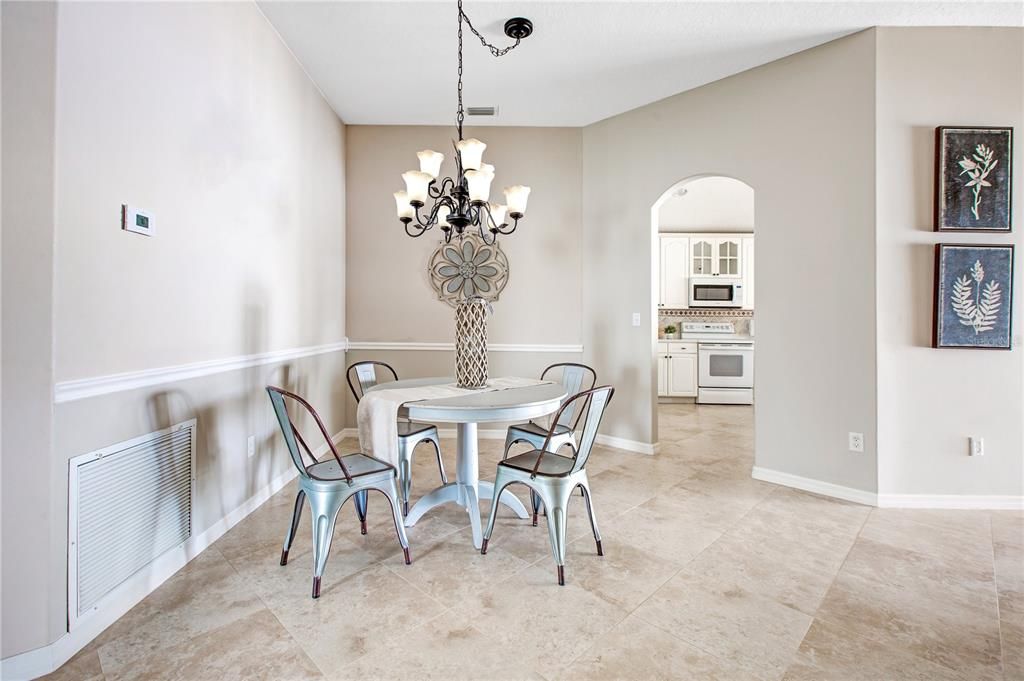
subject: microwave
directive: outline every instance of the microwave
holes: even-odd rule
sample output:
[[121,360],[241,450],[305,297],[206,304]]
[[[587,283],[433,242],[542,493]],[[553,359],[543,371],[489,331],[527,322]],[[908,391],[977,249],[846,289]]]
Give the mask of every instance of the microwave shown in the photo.
[[718,277],[694,277],[689,279],[689,306],[699,308],[715,307],[730,308],[741,308],[743,304],[743,285],[741,281],[734,281],[722,279]]

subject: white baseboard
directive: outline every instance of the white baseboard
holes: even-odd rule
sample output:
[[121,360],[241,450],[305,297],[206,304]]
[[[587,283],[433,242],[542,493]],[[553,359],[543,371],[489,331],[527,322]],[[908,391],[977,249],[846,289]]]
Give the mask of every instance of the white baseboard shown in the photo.
[[882,508],[946,509],[1007,510],[1024,510],[1024,496],[1002,495],[933,495],[911,494],[878,494],[878,506]]
[[877,505],[877,494],[791,474],[755,466],[752,470],[752,478],[762,481],[785,486],[813,493],[871,506]]
[[[632,440],[599,434],[596,439],[597,444],[633,452],[650,455],[655,454],[659,447],[658,443],[650,444]],[[477,433],[479,439],[494,440],[505,440],[507,429],[478,429]],[[439,435],[443,438],[455,438],[457,433],[455,428],[438,428]],[[358,430],[354,428],[346,428],[341,432],[344,437],[358,438]]]
[[596,444],[632,452],[648,455],[654,455],[660,447],[660,443],[647,443],[613,436],[598,434],[596,440]]
[[[53,672],[69,660],[102,632],[228,531],[260,506],[297,476],[296,468],[290,467],[199,535],[194,536],[179,546],[165,553],[118,588],[102,609],[81,620],[76,628],[49,645],[0,660],[0,679],[7,681],[26,681]],[[343,431],[332,438],[336,443],[342,439]],[[325,445],[316,452],[318,456],[328,451]]]

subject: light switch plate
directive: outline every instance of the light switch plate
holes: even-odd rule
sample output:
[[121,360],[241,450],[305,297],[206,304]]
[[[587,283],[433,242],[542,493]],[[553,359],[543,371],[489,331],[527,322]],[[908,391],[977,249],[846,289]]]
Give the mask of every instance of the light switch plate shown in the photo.
[[155,233],[155,228],[153,215],[147,211],[126,204],[122,204],[122,230],[150,236]]
[[641,326],[641,316],[639,312],[634,312],[632,315],[632,326],[637,327]]

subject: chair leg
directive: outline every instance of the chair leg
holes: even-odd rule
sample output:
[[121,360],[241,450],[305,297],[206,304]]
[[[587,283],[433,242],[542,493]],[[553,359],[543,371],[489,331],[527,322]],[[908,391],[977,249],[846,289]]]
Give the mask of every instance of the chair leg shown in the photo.
[[363,490],[355,494],[355,505],[357,516],[361,525],[361,535],[367,535],[367,521],[368,495],[366,490]]
[[313,494],[308,495],[311,510],[313,529],[313,581],[312,598],[319,598],[321,581],[331,546],[336,519],[344,500],[339,493],[326,493],[321,495]]
[[399,513],[398,500],[398,490],[394,479],[391,479],[386,487],[379,490],[387,497],[391,508],[397,536],[404,553],[405,564],[410,566],[411,560],[408,539],[405,530],[403,518]]
[[532,510],[533,514],[532,519],[532,524],[535,528],[538,524],[538,516],[542,503],[538,494],[531,489],[530,493]]
[[399,449],[398,476],[398,481],[401,488],[401,495],[403,516],[408,516],[409,500],[411,495],[412,477],[412,469],[411,450],[401,445]]
[[297,494],[294,506],[292,521],[288,529],[284,542],[280,560],[280,565],[284,566],[287,565],[289,551],[296,535],[301,516],[301,514],[305,499],[305,492],[300,489]]
[[507,459],[509,451],[512,445],[517,441],[515,436],[511,429],[508,429],[505,442],[504,449],[503,460]]
[[544,499],[547,510],[547,520],[553,556],[556,564],[559,584],[564,586],[564,569],[566,546],[566,521],[568,500],[572,490],[554,490],[553,499]]
[[438,464],[440,477],[443,484],[447,484],[448,480],[443,461],[439,439],[438,435],[431,435],[428,439],[434,447]]
[[604,556],[603,551],[601,537],[596,519],[596,516],[593,507],[591,495],[588,482],[581,482],[579,486],[584,499],[596,544],[598,556]]
[[481,554],[486,555],[488,542],[493,530],[499,505],[499,500],[501,495],[504,490],[511,482],[506,479],[501,467],[499,467],[493,487],[493,495],[491,507],[487,524],[482,537]]

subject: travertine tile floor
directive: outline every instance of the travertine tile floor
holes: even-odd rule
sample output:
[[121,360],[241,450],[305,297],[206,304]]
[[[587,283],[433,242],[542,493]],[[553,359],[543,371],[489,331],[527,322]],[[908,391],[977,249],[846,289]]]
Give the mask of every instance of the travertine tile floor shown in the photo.
[[[467,516],[453,506],[430,514],[410,531],[413,565],[405,566],[381,497],[371,498],[370,534],[361,537],[351,506],[342,511],[319,602],[311,600],[308,514],[287,567],[278,566],[280,543],[290,516],[294,485],[279,493],[116,623],[52,678],[64,679],[462,679],[544,679],[913,680],[1024,679],[1024,514],[1010,512],[876,510],[752,481],[752,411],[749,407],[662,406],[661,453],[651,458],[599,447],[589,467],[606,555],[598,558],[579,497],[570,512],[567,586],[557,586],[545,528],[502,513],[486,557],[471,548]],[[414,495],[436,485],[436,469],[426,448],[416,465]],[[492,478],[501,443],[483,441],[481,476]],[[454,442],[444,442],[452,472]]]

